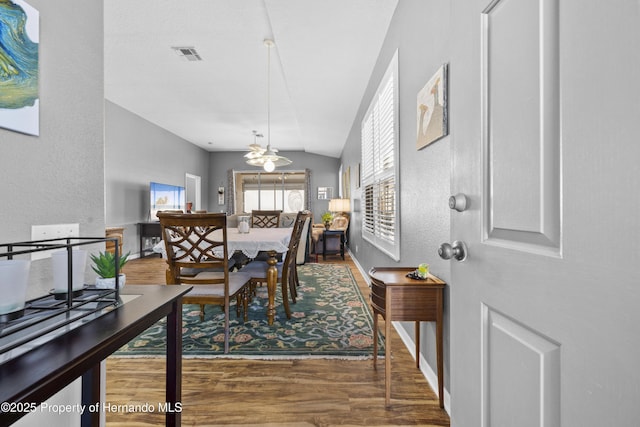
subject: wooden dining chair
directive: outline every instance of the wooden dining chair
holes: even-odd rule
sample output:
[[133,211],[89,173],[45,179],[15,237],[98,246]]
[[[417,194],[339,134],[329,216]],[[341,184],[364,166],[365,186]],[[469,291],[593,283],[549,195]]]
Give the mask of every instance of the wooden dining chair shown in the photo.
[[[251,221],[251,228],[278,228],[280,223],[280,218],[281,210],[252,210]],[[266,261],[269,257],[268,253],[264,251],[260,251],[254,259],[256,261]],[[282,261],[282,254],[278,254],[277,257],[278,262]]]
[[[282,299],[287,318],[291,319],[291,313],[289,305],[289,292],[291,295],[292,300],[295,304],[297,293],[297,265],[296,261],[298,249],[301,241],[302,232],[306,221],[310,220],[311,216],[311,211],[300,211],[297,215],[292,229],[292,233],[287,252],[283,262],[279,262],[275,265],[278,271],[278,282],[281,283],[282,295]],[[252,285],[267,282],[267,273],[268,263],[265,261],[251,261],[239,271],[247,274],[251,277]]]
[[252,210],[251,221],[252,227],[257,228],[275,228],[279,227],[280,218],[281,210]]
[[183,298],[183,304],[198,304],[200,308],[200,319],[204,320],[204,306],[208,304],[223,306],[225,319],[224,334],[224,352],[229,353],[229,313],[231,299],[236,298],[236,314],[240,317],[240,307],[244,307],[244,321],[248,318],[248,298],[247,291],[251,281],[250,275],[240,272],[230,272],[227,241],[226,213],[210,213],[190,214],[159,212],[159,217],[162,237],[165,243],[168,267],[166,273],[166,284],[172,285],[194,286]]

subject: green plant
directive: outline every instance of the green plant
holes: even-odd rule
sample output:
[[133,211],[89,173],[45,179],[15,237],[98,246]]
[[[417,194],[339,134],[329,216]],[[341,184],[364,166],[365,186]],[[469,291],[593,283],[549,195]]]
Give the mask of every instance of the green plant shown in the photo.
[[[115,255],[113,253],[104,251],[106,252],[101,252],[97,255],[92,254],[90,257],[94,264],[92,267],[93,271],[97,273],[100,277],[105,278],[114,278],[116,269]],[[128,252],[120,257],[119,262],[119,266],[120,272],[122,272],[122,268],[128,261],[128,256],[131,254]]]
[[323,222],[324,223],[328,223],[332,221],[333,219],[333,214],[329,212],[326,212],[322,214],[321,218]]

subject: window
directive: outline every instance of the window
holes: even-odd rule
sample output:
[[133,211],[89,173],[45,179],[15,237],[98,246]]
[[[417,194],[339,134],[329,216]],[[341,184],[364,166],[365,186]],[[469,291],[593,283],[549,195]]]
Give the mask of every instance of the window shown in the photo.
[[362,236],[394,259],[399,261],[399,226],[397,181],[398,171],[398,55],[396,51],[365,116],[362,122],[361,132],[362,146],[362,169],[363,213]]
[[297,212],[306,208],[307,193],[306,172],[235,172],[236,205],[235,213],[249,213],[253,210],[281,210],[285,212]]

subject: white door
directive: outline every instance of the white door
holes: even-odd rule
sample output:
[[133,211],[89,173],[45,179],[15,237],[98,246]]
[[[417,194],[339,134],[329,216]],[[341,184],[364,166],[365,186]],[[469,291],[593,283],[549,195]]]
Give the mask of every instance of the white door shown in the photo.
[[452,0],[452,56],[450,66],[450,115],[452,146],[452,194],[465,193],[469,201],[467,210],[452,213],[451,240],[466,242],[468,257],[462,262],[451,260],[451,426],[536,427],[640,426],[640,145],[640,2],[634,0],[595,1],[591,0]]

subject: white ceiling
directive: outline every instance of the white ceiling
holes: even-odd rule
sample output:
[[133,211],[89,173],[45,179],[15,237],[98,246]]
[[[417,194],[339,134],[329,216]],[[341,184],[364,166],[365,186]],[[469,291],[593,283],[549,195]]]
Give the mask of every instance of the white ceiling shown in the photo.
[[[252,129],[266,135],[259,143],[267,145],[267,50],[262,41],[267,38],[275,40],[275,48],[271,50],[271,145],[281,151],[301,151],[339,157],[349,133],[398,0],[105,0],[105,98],[184,139],[209,151],[246,150],[253,141]],[[201,62],[186,61],[175,53],[173,46],[193,46],[202,58]]]

